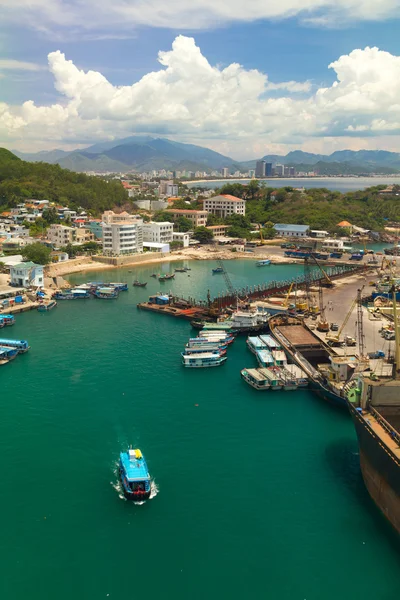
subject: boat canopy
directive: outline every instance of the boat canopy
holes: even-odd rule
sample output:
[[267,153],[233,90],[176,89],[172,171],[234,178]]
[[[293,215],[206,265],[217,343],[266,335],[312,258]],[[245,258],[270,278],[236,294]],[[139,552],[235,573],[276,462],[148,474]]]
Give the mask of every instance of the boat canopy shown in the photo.
[[20,340],[22,341],[17,340],[7,339],[3,338],[5,339],[0,339],[0,346],[6,346],[13,347],[21,349],[27,349],[29,346],[27,341],[25,340]]
[[141,453],[140,450],[130,450],[127,452],[122,452],[120,455],[121,463],[125,473],[126,477],[129,482],[144,481],[150,481],[150,477],[147,466],[146,462]]

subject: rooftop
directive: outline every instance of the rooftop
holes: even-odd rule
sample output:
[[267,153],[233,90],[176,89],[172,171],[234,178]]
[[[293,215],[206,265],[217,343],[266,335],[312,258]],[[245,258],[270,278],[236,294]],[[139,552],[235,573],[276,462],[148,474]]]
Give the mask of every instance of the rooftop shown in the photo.
[[150,477],[145,459],[144,457],[140,458],[134,458],[129,456],[128,452],[124,452],[120,454],[121,462],[126,473],[128,481],[148,480]]
[[348,221],[344,220],[337,224],[338,227],[351,227],[352,225]]
[[204,215],[208,214],[207,211],[203,211],[190,209],[187,210],[183,209],[166,209],[164,212],[174,213],[181,214],[189,213],[194,214],[199,214]]
[[240,198],[236,197],[232,195],[226,194],[227,195],[223,194],[219,195],[209,198],[209,200],[214,200],[223,199],[228,201],[237,202],[244,202],[244,200]]
[[290,230],[290,231],[306,233],[309,229],[309,226],[307,225],[284,224],[282,224],[278,223],[273,226],[273,227],[278,230]]
[[12,266],[12,268],[20,268],[18,269],[24,268],[28,268],[39,267],[42,265],[39,265],[31,261],[26,261],[28,262],[22,262]]

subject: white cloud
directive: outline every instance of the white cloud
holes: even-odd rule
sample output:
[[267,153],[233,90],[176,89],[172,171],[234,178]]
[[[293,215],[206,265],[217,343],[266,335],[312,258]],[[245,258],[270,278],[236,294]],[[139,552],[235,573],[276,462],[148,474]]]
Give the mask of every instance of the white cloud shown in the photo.
[[159,53],[160,70],[149,73],[131,86],[115,86],[99,72],[80,70],[58,50],[49,54],[49,68],[54,77],[56,90],[60,93],[60,101],[50,106],[37,106],[31,99],[19,106],[0,105],[0,143],[27,148],[91,143],[101,139],[112,139],[143,132],[166,135],[182,140],[212,145],[217,148],[230,148],[237,156],[239,148],[253,148],[257,145],[302,145],[306,142],[318,145],[317,138],[344,139],[358,138],[359,142],[367,137],[393,135],[400,132],[400,58],[375,48],[357,49],[328,66],[336,73],[336,81],[329,87],[316,89],[312,94],[310,82],[269,82],[267,75],[257,70],[247,70],[235,63],[223,68],[212,66],[202,54],[192,38],[177,36],[170,51]]
[[51,32],[51,25],[63,28],[77,27],[82,30],[95,30],[106,26],[109,32],[113,26],[127,30],[139,26],[146,26],[179,29],[203,29],[234,22],[252,22],[264,19],[280,19],[297,16],[303,20],[328,26],[335,22],[341,26],[348,20],[363,21],[385,19],[398,16],[400,0],[304,0],[300,2],[296,0],[252,0],[246,3],[241,0],[192,0],[188,2],[184,0],[154,0],[147,2],[140,0],[77,0],[73,3],[68,0],[1,0],[3,21],[10,20]]
[[0,71],[7,70],[35,71],[42,70],[44,67],[41,65],[35,63],[10,59],[0,59]]

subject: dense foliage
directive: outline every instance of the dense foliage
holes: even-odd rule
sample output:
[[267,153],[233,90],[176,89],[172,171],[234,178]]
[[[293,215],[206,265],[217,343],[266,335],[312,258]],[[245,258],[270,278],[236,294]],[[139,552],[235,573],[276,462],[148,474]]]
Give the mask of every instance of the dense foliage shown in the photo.
[[97,177],[92,177],[62,169],[58,166],[45,163],[33,163],[22,161],[10,152],[0,147],[0,209],[15,207],[20,202],[31,198],[40,199],[45,199],[67,205],[75,210],[81,207],[89,211],[93,214],[99,214],[103,211],[124,204],[128,199],[127,193],[118,181],[105,181]]
[[[387,186],[381,185],[353,192],[343,193],[322,188],[308,189],[303,192],[289,187],[278,189],[268,188],[256,181],[250,183],[253,188],[249,191],[249,187],[238,183],[224,185],[217,193],[230,194],[247,199],[246,208],[247,229],[251,222],[260,224],[273,223],[283,223],[306,224],[313,229],[322,229],[334,232],[339,222],[346,220],[355,225],[376,231],[382,230],[388,221],[400,221],[400,197],[395,195],[400,192],[400,187],[393,190],[393,195],[382,195],[378,192]],[[246,222],[231,224],[236,227],[246,227]]]
[[39,242],[36,242],[25,246],[22,250],[22,255],[25,260],[33,262],[40,265],[45,265],[49,263],[51,259],[51,248]]

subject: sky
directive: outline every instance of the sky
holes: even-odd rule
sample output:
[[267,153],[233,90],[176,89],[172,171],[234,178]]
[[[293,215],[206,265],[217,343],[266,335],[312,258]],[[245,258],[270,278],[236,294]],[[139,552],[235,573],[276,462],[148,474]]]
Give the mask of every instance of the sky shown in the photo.
[[237,160],[253,159],[271,153],[283,154],[295,149],[326,154],[343,149],[381,149],[400,151],[400,0],[214,0],[147,0],[0,0],[0,146],[27,152],[33,152],[60,148],[66,150],[85,147],[99,141],[116,139],[143,133],[209,147]]

